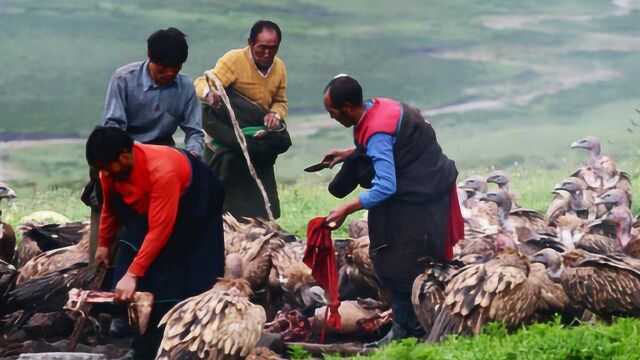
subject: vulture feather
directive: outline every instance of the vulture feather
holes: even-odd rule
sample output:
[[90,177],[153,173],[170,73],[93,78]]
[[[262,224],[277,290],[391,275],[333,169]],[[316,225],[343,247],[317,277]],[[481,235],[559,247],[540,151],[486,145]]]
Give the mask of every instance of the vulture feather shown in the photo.
[[[208,291],[180,302],[169,311],[161,320],[160,325],[165,325],[164,335],[158,352],[157,359],[178,359],[187,358],[215,360],[236,357],[246,357],[255,346],[260,338],[263,326],[266,321],[266,315],[263,308],[250,302],[249,298],[252,292],[249,283],[240,277],[242,273],[238,270],[242,266],[234,266],[230,278],[222,278]],[[234,258],[226,261],[232,261],[243,262],[239,255],[229,255]]]

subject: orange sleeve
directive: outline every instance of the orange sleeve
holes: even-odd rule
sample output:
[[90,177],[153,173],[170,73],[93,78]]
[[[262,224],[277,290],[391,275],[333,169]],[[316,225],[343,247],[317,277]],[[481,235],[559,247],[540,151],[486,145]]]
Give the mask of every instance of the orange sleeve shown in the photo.
[[99,232],[99,247],[110,247],[120,224],[115,214],[112,209],[113,183],[103,175],[100,175],[100,179],[103,195],[103,202],[100,219]]
[[129,268],[129,272],[139,277],[143,277],[149,267],[167,242],[173,230],[177,216],[179,200],[181,195],[181,184],[178,178],[172,174],[167,174],[151,184],[151,191],[148,216],[148,231],[144,239],[140,249]]

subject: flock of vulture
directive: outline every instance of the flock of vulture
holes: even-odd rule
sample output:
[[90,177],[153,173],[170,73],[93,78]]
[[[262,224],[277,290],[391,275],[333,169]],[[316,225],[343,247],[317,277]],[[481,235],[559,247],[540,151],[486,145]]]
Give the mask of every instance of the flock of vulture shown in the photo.
[[[455,259],[446,263],[424,259],[424,272],[413,282],[412,301],[425,340],[436,342],[451,334],[476,335],[487,322],[501,322],[511,331],[527,323],[546,321],[559,313],[566,322],[598,319],[609,321],[615,316],[640,316],[640,227],[632,215],[629,175],[617,169],[614,159],[600,154],[600,144],[595,137],[587,137],[572,144],[573,148],[588,149],[588,163],[551,189],[555,195],[545,215],[519,206],[505,172],[497,171],[486,177],[472,176],[458,184],[458,193],[465,226],[465,238],[455,246]],[[327,297],[324,290],[315,282],[308,267],[301,262],[307,242],[284,231],[275,224],[256,219],[238,220],[227,214],[224,219],[226,262],[225,276],[209,291],[178,303],[163,317],[162,324],[167,325],[157,359],[221,359],[225,358],[278,359],[276,344],[317,342],[322,333],[330,341],[371,341],[381,338],[389,328],[392,317],[387,294],[377,281],[369,257],[366,219],[351,220],[348,239],[334,239],[339,277],[341,330],[325,326]],[[88,223],[59,224],[26,223],[21,227],[22,239],[16,248],[3,236],[0,240],[0,327],[0,356],[11,356],[29,350],[24,344],[40,339],[49,343],[70,336],[75,315],[62,310],[71,288],[87,288],[95,279],[95,270],[88,266]],[[83,331],[81,342],[107,352],[110,315],[103,307],[87,313],[90,325]]]

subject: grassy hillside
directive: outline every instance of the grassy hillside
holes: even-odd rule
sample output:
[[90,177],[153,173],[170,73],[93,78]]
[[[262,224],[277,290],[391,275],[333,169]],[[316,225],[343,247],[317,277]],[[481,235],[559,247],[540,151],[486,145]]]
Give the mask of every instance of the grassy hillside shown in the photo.
[[[289,71],[290,127],[296,132],[293,149],[278,161],[280,179],[289,183],[301,180],[301,168],[319,158],[327,149],[351,145],[350,132],[333,123],[322,111],[320,92],[331,76],[345,71],[362,81],[367,96],[390,96],[421,107],[435,126],[444,150],[465,171],[481,171],[486,168],[522,165],[554,169],[575,166],[584,156],[566,151],[570,142],[590,133],[602,138],[605,152],[621,157],[636,153],[637,134],[626,131],[640,104],[637,88],[640,29],[635,26],[640,18],[637,2],[580,1],[468,1],[431,2],[404,0],[391,3],[380,1],[280,1],[276,3],[258,0],[224,1],[185,0],[178,3],[158,0],[120,1],[72,1],[0,0],[0,39],[4,69],[0,77],[0,131],[86,135],[100,120],[107,82],[116,67],[145,57],[146,37],[155,29],[176,26],[187,32],[191,50],[183,71],[196,78],[227,50],[244,45],[250,25],[258,18],[275,19],[285,31],[280,53]],[[75,181],[85,176],[81,144],[0,154],[13,167],[0,178],[24,178],[40,183]]]

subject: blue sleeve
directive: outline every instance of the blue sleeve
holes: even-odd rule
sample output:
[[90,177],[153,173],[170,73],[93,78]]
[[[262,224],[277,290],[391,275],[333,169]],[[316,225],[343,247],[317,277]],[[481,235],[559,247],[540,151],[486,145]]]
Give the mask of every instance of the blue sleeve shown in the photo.
[[107,91],[103,115],[103,126],[117,126],[124,130],[127,130],[127,118],[125,110],[126,100],[126,88],[125,80],[115,72],[111,79]]
[[201,154],[203,148],[204,136],[202,128],[202,115],[201,108],[192,83],[191,83],[186,86],[190,86],[190,90],[187,96],[187,100],[183,114],[183,120],[179,126],[185,132],[185,148],[198,154]]
[[360,202],[366,210],[378,205],[396,192],[396,181],[395,164],[393,154],[394,139],[391,135],[383,133],[377,133],[370,138],[367,144],[366,154],[372,159],[375,172],[372,188],[359,195]]

